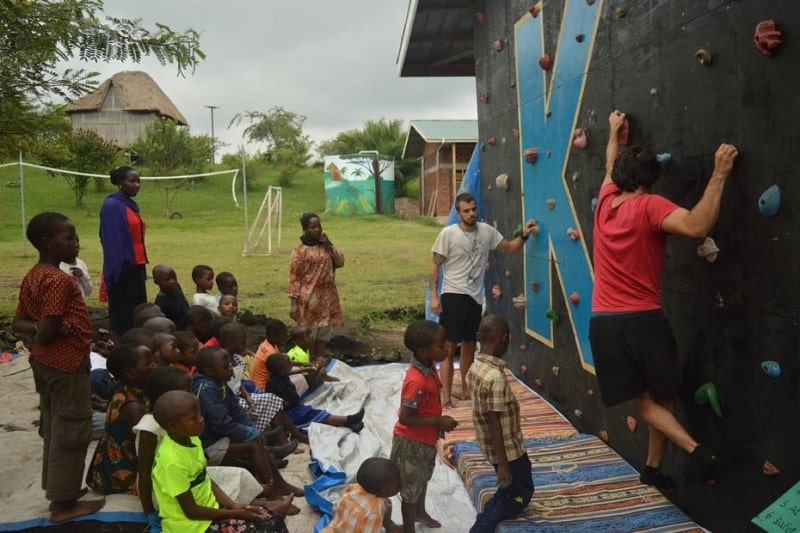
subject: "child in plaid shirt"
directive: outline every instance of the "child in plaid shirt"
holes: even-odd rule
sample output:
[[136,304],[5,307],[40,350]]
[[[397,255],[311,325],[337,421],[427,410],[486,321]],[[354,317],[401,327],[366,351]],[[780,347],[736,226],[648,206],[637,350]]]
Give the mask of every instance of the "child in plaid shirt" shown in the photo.
[[534,493],[534,485],[531,474],[531,464],[524,446],[521,428],[519,405],[506,380],[505,369],[506,364],[502,357],[508,348],[510,335],[509,326],[505,318],[495,315],[488,315],[481,321],[478,332],[478,338],[481,344],[481,352],[467,374],[467,380],[473,403],[473,419],[477,441],[488,462],[492,464],[497,474],[497,492],[478,515],[469,533],[491,533],[502,520],[515,517],[524,511]]
[[402,528],[391,521],[391,505],[389,498],[400,492],[401,484],[399,468],[391,461],[384,458],[370,458],[363,462],[357,473],[357,482],[348,486],[343,494],[335,504],[332,521],[320,533],[380,533],[384,526],[389,533],[400,533]]

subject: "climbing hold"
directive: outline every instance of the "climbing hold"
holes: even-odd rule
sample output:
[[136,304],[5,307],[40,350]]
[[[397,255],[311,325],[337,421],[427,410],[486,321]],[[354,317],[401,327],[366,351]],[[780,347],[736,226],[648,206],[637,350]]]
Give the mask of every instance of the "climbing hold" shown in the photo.
[[[487,262],[484,267],[486,272],[490,271],[491,267],[491,263],[489,262]],[[494,223],[495,228],[497,227],[497,223],[495,220],[495,225]]]
[[493,146],[496,144],[496,140],[495,137],[491,137],[487,139],[486,143],[489,145]]
[[551,151],[549,150],[548,149],[545,153],[546,157],[549,158],[551,157]]
[[538,148],[529,148],[524,151],[523,155],[526,162],[530,164],[534,164],[538,157]]
[[615,13],[617,17],[621,19],[626,17],[627,13],[626,9],[620,7],[616,9]]
[[566,233],[570,240],[575,241],[579,240],[580,238],[580,233],[576,230],[573,228],[568,228],[566,232]]
[[503,50],[503,46],[504,44],[502,39],[498,39],[493,42],[493,47],[495,51],[499,52]]
[[710,66],[712,63],[712,54],[708,50],[700,48],[702,49],[697,50],[695,54],[695,58],[698,63],[702,66]]
[[758,207],[761,214],[766,217],[772,217],[777,213],[780,207],[781,196],[780,189],[777,185],[773,185],[765,191],[760,197],[758,201]]
[[495,299],[500,299],[502,296],[502,290],[499,284],[495,284],[492,288],[492,294]]
[[560,372],[560,368],[557,366],[553,366],[551,369],[552,373],[556,376],[559,376]]
[[627,146],[629,142],[630,136],[630,124],[629,119],[625,118],[621,127],[618,133],[618,142],[620,146]]
[[508,174],[502,173],[497,176],[495,180],[495,184],[498,189],[507,190],[509,189],[509,182],[508,184],[509,179]]
[[605,430],[600,430],[598,433],[599,438],[605,442],[608,442],[609,438],[608,432]]
[[489,94],[485,92],[481,94],[479,98],[481,102],[485,104],[488,103],[489,99]]
[[551,198],[550,198],[546,200],[546,204],[549,209],[554,209],[556,205],[556,200]]
[[653,96],[657,96],[659,92],[657,88],[655,87],[654,87],[650,89],[650,95]]
[[538,378],[534,380],[534,384],[538,387],[540,388],[543,387],[543,380]]
[[765,56],[771,57],[774,49],[778,48],[782,44],[780,31],[776,29],[774,20],[769,19],[759,22],[756,27],[754,37],[754,43],[759,52]]
[[549,54],[545,54],[538,61],[539,65],[543,70],[548,71],[550,70],[552,66],[552,62],[551,58]]
[[548,319],[555,326],[559,325],[558,324],[560,319],[558,314],[557,313],[554,309],[551,308],[547,310],[545,314]]
[[520,344],[520,350],[522,351],[526,351],[527,349],[527,345],[523,343],[524,344]]
[[538,10],[539,11],[536,5],[533,5],[529,10],[530,15],[534,18],[536,18],[538,14]]
[[523,364],[520,366],[520,370],[522,373],[523,374],[527,375],[528,371],[528,369],[527,365]]
[[718,418],[722,418],[721,406],[717,390],[713,382],[707,382],[699,387],[695,392],[694,397],[695,404],[704,405],[708,404],[714,413]]
[[576,418],[580,419],[579,420],[583,418],[583,414],[585,414],[579,409],[575,409],[573,412]]
[[549,109],[545,112],[545,117],[550,117],[552,113]]
[[476,19],[477,19],[479,23],[483,23],[485,21],[486,17],[485,13],[481,12],[476,12]]
[[772,464],[769,460],[765,460],[765,461],[762,467],[763,474],[769,476],[780,474],[780,470]]
[[574,291],[570,294],[569,298],[570,302],[574,305],[578,305],[580,301],[580,299],[579,294],[575,291]]
[[480,66],[482,62],[482,59],[481,58],[477,58],[475,64],[476,62],[476,66]]
[[626,420],[627,425],[629,430],[631,433],[635,432],[638,426],[638,422],[636,418],[632,416],[628,416]]
[[594,390],[592,389],[587,389],[587,395],[591,397],[593,397],[594,393]]
[[512,128],[512,134],[514,138],[519,138],[520,134],[519,133],[519,129],[517,128]]
[[504,272],[504,274],[506,278],[510,278],[511,276],[511,271],[508,269],[507,268]]
[[667,152],[656,154],[656,159],[662,170],[665,171],[669,168],[672,162],[672,155]]
[[596,0],[586,0],[587,4],[590,6],[594,5],[594,4]]
[[573,139],[572,143],[574,147],[581,149],[585,149],[588,144],[588,140],[587,131],[582,128],[576,128],[573,133]]
[[575,40],[579,43],[581,43],[583,42],[585,38],[584,34],[578,34],[575,36]]
[[540,289],[540,284],[537,282],[531,282],[530,287],[533,293],[538,293]]
[[580,173],[576,171],[575,173],[574,171],[571,177],[572,182],[574,183],[578,181],[580,177]]
[[487,185],[487,190],[491,191],[493,188],[491,184]]
[[697,247],[697,255],[702,258],[706,259],[708,262],[712,263],[716,261],[718,257],[720,250],[717,246],[714,240],[710,237],[706,237],[703,243]]
[[597,199],[596,197],[591,199],[591,208],[593,212],[594,212],[598,203],[598,197]]
[[509,83],[510,88],[515,88],[516,84],[516,81],[512,79]]
[[761,362],[761,370],[769,376],[773,378],[779,378],[781,374],[781,368],[779,363],[775,361],[771,360],[766,360]]

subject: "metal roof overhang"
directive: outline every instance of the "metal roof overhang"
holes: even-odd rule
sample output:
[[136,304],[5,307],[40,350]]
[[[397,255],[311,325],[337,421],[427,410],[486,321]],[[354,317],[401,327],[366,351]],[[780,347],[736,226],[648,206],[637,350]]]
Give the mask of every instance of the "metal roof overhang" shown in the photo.
[[473,43],[474,0],[410,0],[397,62],[399,77],[463,77],[475,75]]

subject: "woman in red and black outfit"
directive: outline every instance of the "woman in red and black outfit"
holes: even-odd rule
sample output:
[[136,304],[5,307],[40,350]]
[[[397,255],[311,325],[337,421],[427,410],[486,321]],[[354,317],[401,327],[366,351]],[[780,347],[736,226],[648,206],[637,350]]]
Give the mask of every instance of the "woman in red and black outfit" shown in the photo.
[[147,259],[145,247],[145,223],[140,214],[138,205],[133,199],[140,190],[140,175],[133,167],[124,166],[113,169],[110,173],[111,182],[118,187],[118,191],[109,195],[102,204],[100,211],[100,236],[104,259],[103,268],[103,275],[108,296],[109,312],[109,325],[115,342],[126,331],[133,327],[133,311],[136,306],[147,301],[146,286],[146,269]]

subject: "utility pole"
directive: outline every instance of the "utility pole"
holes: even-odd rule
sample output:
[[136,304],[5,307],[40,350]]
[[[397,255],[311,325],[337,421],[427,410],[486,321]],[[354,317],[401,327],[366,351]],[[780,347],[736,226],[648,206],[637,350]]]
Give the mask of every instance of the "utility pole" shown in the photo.
[[211,152],[212,158],[211,156],[212,165],[215,164],[215,141],[214,118],[214,110],[220,108],[219,106],[209,105],[204,106],[210,109],[211,117],[211,139],[212,143]]

